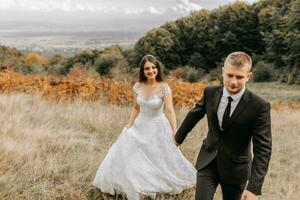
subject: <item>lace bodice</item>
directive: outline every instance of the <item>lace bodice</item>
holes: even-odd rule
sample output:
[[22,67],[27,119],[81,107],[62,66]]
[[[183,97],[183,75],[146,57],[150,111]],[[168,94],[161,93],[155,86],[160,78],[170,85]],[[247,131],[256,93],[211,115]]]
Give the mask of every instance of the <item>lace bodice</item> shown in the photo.
[[141,86],[139,82],[138,82],[133,86],[133,90],[137,95],[137,103],[140,107],[140,113],[138,113],[142,116],[149,117],[153,117],[161,115],[163,112],[163,106],[164,104],[163,97],[167,94],[171,93],[171,90],[169,86],[167,85],[165,86],[159,91],[152,96],[146,99],[140,87]]

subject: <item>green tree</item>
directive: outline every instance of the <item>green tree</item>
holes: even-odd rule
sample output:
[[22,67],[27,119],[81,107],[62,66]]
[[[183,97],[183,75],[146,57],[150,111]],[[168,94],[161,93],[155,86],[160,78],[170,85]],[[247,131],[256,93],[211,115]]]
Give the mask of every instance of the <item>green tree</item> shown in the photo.
[[135,49],[139,58],[141,59],[144,55],[148,54],[152,54],[153,55],[162,61],[168,68],[172,68],[173,63],[169,62],[171,60],[168,54],[174,43],[172,39],[172,37],[169,31],[168,31],[164,28],[158,28],[156,29],[152,29],[151,31],[147,32],[145,36],[140,39],[135,45]]
[[95,62],[95,67],[96,71],[102,75],[106,75],[109,73],[110,69],[114,67],[119,64],[120,64],[124,67],[127,67],[128,64],[126,60],[125,61],[124,53],[122,49],[119,45],[113,45],[109,47],[104,49],[98,57]]

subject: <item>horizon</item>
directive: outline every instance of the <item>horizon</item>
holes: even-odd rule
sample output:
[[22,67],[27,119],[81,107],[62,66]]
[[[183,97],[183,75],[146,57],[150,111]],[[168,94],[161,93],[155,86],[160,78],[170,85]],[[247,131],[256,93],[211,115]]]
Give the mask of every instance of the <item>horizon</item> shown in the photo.
[[[114,44],[118,44],[122,46],[129,46],[133,44],[148,31],[170,21],[174,21],[182,17],[189,16],[191,12],[203,9],[211,10],[236,1],[230,0],[215,0],[211,1],[207,0],[166,0],[162,2],[157,0],[150,2],[143,0],[127,0],[126,2],[119,0],[112,0],[109,2],[102,0],[50,0],[46,2],[42,0],[0,0],[0,44],[7,46],[16,48],[22,51],[34,51],[47,54],[52,52],[61,51],[73,51],[84,48],[102,48]],[[243,0],[248,3],[253,3],[257,0]]]
[[[81,31],[83,32],[94,31],[146,31],[152,28],[159,26],[168,21],[172,21],[182,17],[189,16],[191,12],[203,9],[210,10],[226,4],[236,2],[233,0],[165,0],[164,1],[156,0],[150,2],[145,0],[129,0],[125,1],[119,0],[113,0],[109,1],[101,0],[49,0],[46,2],[42,0],[0,0],[0,28],[1,32],[60,32],[68,31],[72,32]],[[257,0],[243,0],[248,3],[252,3]]]

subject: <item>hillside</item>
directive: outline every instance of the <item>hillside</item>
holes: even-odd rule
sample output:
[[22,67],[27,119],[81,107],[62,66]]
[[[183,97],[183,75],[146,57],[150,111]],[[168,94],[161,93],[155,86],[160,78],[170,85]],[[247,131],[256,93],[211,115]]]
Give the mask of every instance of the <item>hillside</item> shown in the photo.
[[[98,167],[110,147],[116,139],[127,122],[130,112],[130,107],[122,107],[106,104],[101,101],[82,101],[78,100],[72,103],[59,103],[47,101],[39,95],[34,96],[23,94],[0,94],[0,108],[1,112],[0,119],[0,172],[0,199],[12,200],[27,199],[37,199],[92,200],[101,199],[105,200],[122,199],[100,193],[91,183]],[[277,200],[281,199],[296,200],[300,198],[300,187],[299,183],[300,175],[299,167],[300,163],[299,153],[300,149],[299,143],[300,137],[299,133],[300,127],[298,121],[300,114],[300,110],[272,110],[273,151],[269,170],[264,184],[262,200]],[[195,163],[202,139],[206,136],[207,128],[205,118],[193,130],[188,136],[181,149],[183,153],[191,162]],[[195,191],[191,189],[177,196],[159,195],[157,200],[192,200]],[[178,122],[182,121],[189,109],[176,109]],[[216,200],[221,200],[220,190],[217,191]]]

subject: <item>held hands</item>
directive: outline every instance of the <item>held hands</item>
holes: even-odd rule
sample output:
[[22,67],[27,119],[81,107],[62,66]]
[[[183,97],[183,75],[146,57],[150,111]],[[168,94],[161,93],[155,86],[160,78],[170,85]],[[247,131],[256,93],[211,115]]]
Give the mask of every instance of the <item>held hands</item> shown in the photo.
[[123,128],[125,129],[129,129],[132,125],[133,124],[128,124]]
[[173,133],[173,140],[174,144],[178,147],[180,147],[180,144],[177,143],[175,139],[175,133]]
[[241,200],[258,200],[258,197],[253,193],[247,190],[244,190],[243,194],[242,195]]

